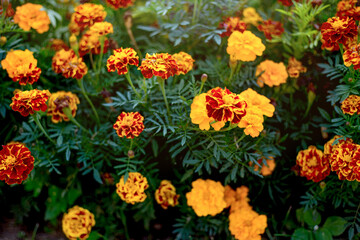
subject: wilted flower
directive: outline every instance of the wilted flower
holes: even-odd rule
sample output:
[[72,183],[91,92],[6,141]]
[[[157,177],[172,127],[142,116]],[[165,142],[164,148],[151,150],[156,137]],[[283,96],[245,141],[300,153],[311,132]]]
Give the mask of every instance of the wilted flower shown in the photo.
[[261,75],[258,77],[257,84],[261,87],[265,86],[263,85],[265,84],[269,86],[269,87],[278,86],[283,83],[286,83],[288,76],[285,65],[281,62],[277,63],[271,60],[265,60],[258,65],[256,71],[256,76]]
[[119,75],[126,74],[128,71],[128,65],[133,65],[138,66],[139,62],[139,58],[135,50],[131,48],[119,48],[121,49],[116,49],[112,52],[115,53],[109,57],[107,61],[107,66],[108,72],[113,72],[117,70],[117,71]]
[[242,21],[243,21],[247,24],[251,24],[255,26],[258,26],[259,22],[263,21],[263,20],[260,15],[256,12],[255,8],[250,7],[243,9],[243,17]]
[[48,31],[49,30],[50,20],[48,14],[43,10],[43,6],[38,4],[26,3],[26,4],[16,7],[16,12],[14,16],[14,23],[18,23],[19,27],[26,31],[28,31],[32,28],[36,30],[40,34]]
[[143,122],[144,118],[143,117],[140,113],[136,112],[132,112],[126,113],[127,112],[123,112],[118,116],[117,120],[113,126],[113,127],[116,131],[119,137],[123,137],[130,138],[138,137],[143,130],[144,130],[144,126]]
[[322,37],[326,45],[327,45],[331,43],[346,44],[349,39],[353,39],[358,34],[357,27],[355,20],[351,18],[347,17],[332,17],[327,20],[327,22],[324,22],[321,27],[321,31]]
[[263,21],[258,27],[259,31],[265,32],[264,33],[266,38],[270,40],[271,40],[273,36],[281,36],[281,35],[284,31],[283,24],[280,22],[272,20],[265,20],[267,21]]
[[149,187],[147,179],[144,176],[137,172],[130,172],[127,180],[125,184],[124,181],[124,176],[121,177],[120,181],[116,185],[117,188],[116,191],[120,198],[127,203],[135,204],[136,203],[145,201],[145,200],[147,196],[144,191]]
[[174,76],[178,71],[178,66],[173,56],[167,53],[156,53],[152,55],[151,55],[147,53],[145,59],[143,59],[139,68],[138,68],[141,72],[144,77],[146,78],[150,78],[154,76],[160,77],[163,79],[167,79],[171,76]]
[[52,116],[51,120],[55,123],[61,122],[62,120],[67,121],[71,120],[67,117],[67,115],[63,112],[63,108],[69,108],[73,117],[75,117],[77,108],[77,104],[81,103],[80,102],[80,101],[76,94],[69,92],[61,91],[59,91],[51,94],[48,105],[48,110],[47,114],[48,116]]
[[78,6],[74,9],[73,17],[74,23],[76,23],[81,31],[88,27],[92,26],[95,22],[103,22],[106,16],[106,12],[103,6],[98,4],[89,3],[85,3]]
[[307,68],[303,66],[301,62],[296,60],[295,57],[290,57],[288,62],[287,71],[290,77],[293,78],[298,78],[300,75],[300,73],[303,73],[307,71]]
[[178,194],[176,194],[176,190],[174,186],[172,185],[170,181],[166,180],[162,180],[159,187],[158,188],[155,192],[155,198],[158,204],[160,204],[163,209],[167,209],[170,206],[174,207],[175,206],[178,204],[178,198],[181,196]]
[[360,96],[354,95],[349,95],[341,104],[341,108],[343,113],[346,114],[352,115],[355,113],[360,114]]
[[25,91],[18,91],[12,99],[12,104],[11,102],[10,106],[14,111],[18,111],[23,116],[28,116],[30,113],[31,115],[35,113],[35,111],[41,111],[45,112],[47,108],[46,102],[50,96],[51,95],[49,91],[47,90],[43,90],[33,89],[35,90]]
[[193,64],[195,61],[192,57],[192,56],[187,53],[183,52],[180,52],[172,55],[176,62],[178,66],[178,70],[176,74],[177,75],[184,74],[184,75],[193,69]]
[[88,238],[91,232],[92,227],[95,225],[95,221],[94,216],[91,212],[86,209],[83,208],[76,205],[68,210],[68,213],[64,213],[64,215],[62,221],[62,228],[64,233],[69,240],[78,240],[76,239],[84,240]]
[[111,6],[113,8],[117,10],[117,9],[122,8],[126,8],[133,5],[135,1],[136,0],[106,0],[107,4]]
[[52,60],[52,68],[56,73],[60,74],[60,73],[66,78],[75,78],[79,80],[83,78],[83,76],[87,74],[88,69],[86,65],[83,61],[82,58],[77,57],[74,51],[71,49],[68,50],[62,49],[55,54]]
[[227,30],[219,35],[222,37],[228,37],[235,31],[243,32],[245,31],[247,26],[245,22],[240,20],[240,18],[238,17],[228,17],[225,21],[220,23],[219,26],[220,29],[224,29]]

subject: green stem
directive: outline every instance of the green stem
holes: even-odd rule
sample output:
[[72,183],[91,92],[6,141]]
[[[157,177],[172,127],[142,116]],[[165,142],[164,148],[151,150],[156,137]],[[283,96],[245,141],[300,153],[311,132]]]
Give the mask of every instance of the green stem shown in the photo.
[[52,139],[50,137],[46,131],[43,127],[42,124],[41,125],[39,118],[40,120],[40,115],[36,112],[34,116],[33,117],[34,120],[37,125],[44,134],[50,141],[51,142],[55,145],[56,145],[56,142]]
[[100,49],[100,54],[98,62],[97,66],[98,64],[97,79],[97,84],[98,84],[100,77],[102,62],[104,48],[105,36],[101,36],[100,39],[101,48],[100,46],[101,51]]
[[90,59],[91,65],[94,71],[96,70],[96,67],[94,63],[93,56],[90,50],[90,54],[88,55],[90,55]]
[[198,4],[198,0],[195,0],[194,6],[193,9],[192,23],[194,24],[196,19],[197,8]]
[[243,140],[246,136],[246,135],[244,132],[241,137],[234,143],[237,144]]
[[131,138],[130,146],[129,151],[132,150],[133,143],[133,139]]
[[130,240],[130,238],[127,227],[126,216],[124,213],[123,208],[120,209],[121,220],[124,227],[124,231],[126,239],[129,240]]
[[92,134],[76,120],[72,115],[71,109],[67,107],[66,107],[62,109],[66,116],[77,126],[84,131],[90,135]]
[[138,98],[141,99],[141,96],[136,89],[133,84],[131,79],[129,70],[128,68],[127,74],[126,72],[125,76],[128,82],[132,88]]
[[83,83],[83,79],[81,79],[77,81],[81,90],[81,91],[85,98],[88,102],[92,109],[95,115],[96,120],[98,125],[100,125],[100,120],[97,112],[92,102],[88,96],[85,90]]
[[160,85],[161,92],[162,92],[165,103],[167,110],[168,115],[171,122],[171,119],[170,110],[166,95],[164,84],[165,80],[161,78],[157,77],[159,78],[157,78]]
[[201,86],[198,94],[201,94],[202,92],[202,91],[205,81],[201,81]]

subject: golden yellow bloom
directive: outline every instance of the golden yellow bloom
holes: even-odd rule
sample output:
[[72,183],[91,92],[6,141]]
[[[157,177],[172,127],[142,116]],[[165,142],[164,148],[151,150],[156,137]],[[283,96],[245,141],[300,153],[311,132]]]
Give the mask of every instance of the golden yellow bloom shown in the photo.
[[84,240],[88,238],[90,233],[91,233],[91,228],[95,225],[95,221],[94,216],[91,212],[86,209],[83,208],[76,205],[72,208],[68,209],[68,213],[64,213],[64,215],[62,221],[62,228],[64,233],[69,240],[78,240],[76,239]]
[[26,4],[16,7],[16,12],[14,16],[14,23],[18,23],[19,27],[26,31],[28,31],[32,28],[36,30],[40,34],[48,31],[49,30],[50,20],[48,14],[43,10],[43,6],[38,4],[26,3]]
[[101,50],[101,45],[100,38],[103,37],[104,39],[104,47],[103,52],[106,54],[109,43],[106,37],[105,36],[111,33],[113,33],[113,27],[111,23],[107,22],[95,22],[89,29],[82,37],[80,40],[79,47],[79,55],[82,56],[91,51],[92,51],[93,54],[100,54]]
[[158,188],[155,193],[155,198],[158,204],[160,204],[163,209],[167,209],[170,206],[174,207],[174,206],[178,205],[178,198],[181,196],[178,194],[176,194],[176,190],[174,186],[172,185],[170,181],[166,180],[162,180],[159,187]]
[[228,185],[225,186],[224,199],[226,203],[226,208],[230,207],[236,200],[236,194],[235,190],[234,190]]
[[289,60],[287,68],[288,73],[291,78],[298,78],[300,75],[300,73],[305,73],[307,70],[307,68],[303,66],[301,62],[296,60],[295,57],[290,57]]
[[62,120],[67,121],[71,120],[67,117],[67,115],[63,112],[63,108],[69,108],[71,111],[73,117],[75,117],[77,108],[77,104],[81,103],[80,102],[79,99],[76,94],[70,92],[60,91],[59,91],[52,94],[49,99],[48,106],[48,110],[47,114],[48,116],[52,116],[51,120],[55,123],[61,122]]
[[[262,157],[262,158],[258,160],[258,162],[261,166],[260,173],[261,175],[266,176],[271,175],[276,166],[276,164],[274,159],[271,155],[269,158]],[[259,171],[259,167],[258,165],[254,165],[254,171]],[[266,164],[268,165],[265,165],[264,161],[266,161]],[[252,161],[251,164],[249,165],[252,165]]]
[[235,194],[235,201],[231,204],[230,213],[242,209],[246,208],[248,209],[252,209],[252,208],[249,204],[250,199],[248,197],[249,188],[245,186],[241,186],[237,188]]
[[246,111],[253,114],[259,113],[268,117],[272,117],[275,110],[275,107],[267,97],[260,94],[250,88],[248,88],[248,89],[240,93],[239,96],[246,100],[247,106]]
[[265,86],[263,85],[265,84],[269,86],[269,87],[278,86],[283,83],[286,83],[288,76],[285,65],[281,62],[280,63],[276,63],[270,60],[265,60],[258,65],[256,70],[256,74],[257,76],[261,74],[262,75],[258,77],[257,84],[261,87]]
[[224,195],[225,189],[223,185],[219,182],[214,181],[209,179],[205,180],[201,179],[197,179],[196,181],[192,182],[192,190],[186,194],[188,206],[191,206],[197,215],[198,216],[205,216],[209,215],[214,216],[221,212],[226,206],[226,203],[224,199]]
[[263,124],[264,119],[261,115],[261,117],[257,114],[246,113],[248,114],[242,118],[238,125],[239,128],[244,128],[244,133],[253,137],[258,137],[261,131],[264,129]]
[[98,4],[89,3],[85,3],[76,7],[74,10],[73,17],[74,22],[77,24],[80,29],[80,31],[84,30],[85,28],[93,25],[95,24],[93,23],[105,21],[104,20],[106,16],[106,12],[103,6]]
[[136,204],[134,203],[146,201],[145,200],[147,196],[145,192],[144,191],[149,187],[147,179],[144,176],[137,172],[130,172],[127,180],[125,184],[124,181],[124,176],[121,177],[120,181],[116,185],[117,188],[116,191],[120,198],[127,203]]
[[360,113],[360,96],[354,95],[349,95],[341,104],[341,108],[343,113],[346,114],[352,115],[356,113],[358,116]]
[[184,74],[184,75],[193,69],[193,64],[195,61],[192,57],[192,56],[187,53],[183,52],[180,52],[172,55],[174,59],[175,59],[178,66],[178,70],[176,74],[177,75]]
[[52,60],[52,68],[56,73],[60,74],[60,73],[66,78],[75,78],[79,80],[83,78],[83,76],[87,74],[88,69],[86,65],[83,61],[82,58],[77,57],[74,51],[71,49],[68,50],[62,49],[55,54]]
[[243,9],[243,19],[242,19],[245,23],[255,25],[253,26],[258,26],[260,21],[261,23],[263,20],[259,14],[258,14],[254,8],[250,7]]
[[194,98],[193,102],[191,105],[191,109],[190,116],[192,123],[197,124],[199,124],[199,128],[202,130],[209,130],[210,128],[210,124],[213,120],[212,118],[208,117],[206,107],[206,93],[202,93]]
[[238,61],[236,60],[245,61],[253,61],[255,60],[257,56],[261,56],[262,55],[264,50],[265,50],[265,46],[262,44],[261,39],[249,31],[245,31],[242,33],[238,31],[234,31],[230,36],[228,39],[227,53],[230,55],[230,61]]

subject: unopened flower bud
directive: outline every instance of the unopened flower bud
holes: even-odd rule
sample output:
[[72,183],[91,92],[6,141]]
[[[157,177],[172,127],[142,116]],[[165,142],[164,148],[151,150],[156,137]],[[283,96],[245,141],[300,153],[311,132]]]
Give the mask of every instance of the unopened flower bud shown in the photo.
[[0,46],[2,46],[6,44],[7,40],[8,39],[4,36],[1,36],[0,39]]
[[202,82],[206,82],[208,77],[208,75],[204,73],[203,75],[202,73],[201,80]]
[[322,183],[321,181],[319,185],[321,189],[325,189],[326,185],[326,184],[323,180]]
[[75,34],[72,34],[69,39],[69,42],[71,47],[74,51],[76,54],[78,51],[78,47],[79,49],[77,38]]
[[128,152],[128,156],[130,159],[134,158],[135,155],[133,150],[129,150]]
[[130,11],[126,11],[124,15],[124,22],[125,26],[127,29],[131,29],[132,25],[132,13]]

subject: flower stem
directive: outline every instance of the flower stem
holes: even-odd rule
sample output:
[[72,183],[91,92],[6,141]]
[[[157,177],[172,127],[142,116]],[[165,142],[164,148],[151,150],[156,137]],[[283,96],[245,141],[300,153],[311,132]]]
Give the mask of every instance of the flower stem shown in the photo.
[[171,121],[170,110],[169,105],[167,100],[164,84],[165,80],[161,78],[158,77],[157,79],[160,85],[161,92],[162,92],[165,103],[167,110],[168,115]]
[[141,99],[141,95],[140,95],[134,86],[131,79],[129,70],[128,68],[127,74],[126,72],[125,76],[128,82],[139,99]]
[[201,81],[201,86],[198,94],[201,94],[202,92],[202,91],[205,81]]
[[90,135],[92,134],[84,127],[72,116],[71,109],[67,107],[66,107],[62,109],[66,116],[77,126],[84,131]]
[[40,119],[40,115],[36,112],[34,116],[33,117],[34,120],[37,125],[44,134],[50,141],[51,142],[55,145],[56,145],[56,142],[52,139],[50,137],[46,131],[43,127],[39,119]]
[[133,142],[133,138],[131,138],[130,146],[129,151],[132,150]]
[[88,96],[85,90],[83,83],[83,79],[81,79],[77,81],[81,90],[81,91],[85,98],[88,102],[92,109],[95,115],[96,120],[98,125],[100,125],[100,120],[97,112],[92,102]]
[[104,48],[105,36],[101,36],[100,39],[100,43],[101,45],[100,50],[101,48],[98,62],[97,66],[98,64],[97,77],[97,84],[98,84],[100,77],[102,62]]

